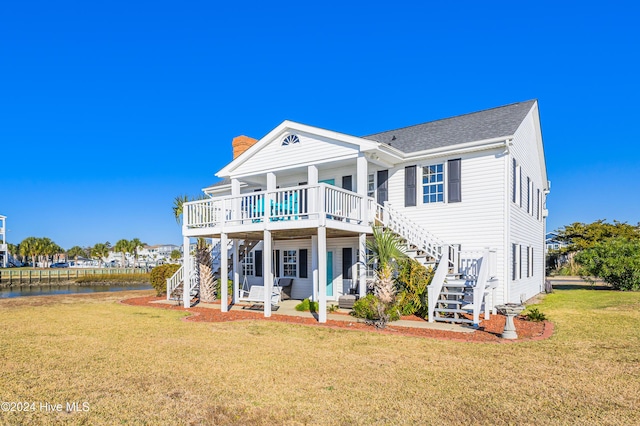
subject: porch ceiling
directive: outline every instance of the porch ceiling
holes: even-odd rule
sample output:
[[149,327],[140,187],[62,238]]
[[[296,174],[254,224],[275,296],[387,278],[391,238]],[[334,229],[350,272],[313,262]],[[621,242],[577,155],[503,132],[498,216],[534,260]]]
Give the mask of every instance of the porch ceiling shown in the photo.
[[[272,240],[279,240],[306,239],[317,235],[317,228],[302,228],[300,229],[276,230],[271,230]],[[253,231],[249,232],[232,232],[228,233],[228,239],[240,239],[252,241],[258,241],[262,240],[264,235],[262,231]],[[327,238],[350,237],[356,237],[360,233],[327,227]],[[209,235],[205,237],[220,238],[219,234],[214,235]]]

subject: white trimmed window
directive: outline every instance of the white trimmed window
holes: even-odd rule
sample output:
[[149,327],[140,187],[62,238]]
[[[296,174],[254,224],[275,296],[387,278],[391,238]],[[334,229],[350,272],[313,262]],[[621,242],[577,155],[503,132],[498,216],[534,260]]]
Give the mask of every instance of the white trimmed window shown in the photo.
[[375,197],[376,188],[375,181],[375,173],[370,173],[369,175],[368,173],[367,186],[367,193],[368,197]]
[[521,251],[522,246],[518,244],[512,244],[512,279],[517,280],[521,279],[522,273],[521,267],[522,263],[522,249]]
[[426,204],[431,203],[444,202],[444,163],[432,165],[423,167],[422,184],[423,203]]
[[529,245],[528,250],[527,260],[528,262],[528,271],[527,276],[529,277],[533,277],[534,268],[533,265],[533,247]]
[[243,266],[243,272],[245,276],[253,276],[255,271],[254,264],[254,254],[251,250],[251,252],[248,252],[246,256],[244,257],[242,262]]
[[283,277],[297,277],[297,250],[284,250],[283,255]]

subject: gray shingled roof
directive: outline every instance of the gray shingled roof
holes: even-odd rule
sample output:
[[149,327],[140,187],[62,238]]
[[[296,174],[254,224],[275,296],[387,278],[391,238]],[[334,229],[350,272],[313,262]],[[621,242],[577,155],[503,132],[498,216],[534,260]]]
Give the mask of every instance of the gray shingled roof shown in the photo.
[[535,100],[531,100],[467,114],[374,134],[362,138],[388,144],[406,153],[419,151],[464,143],[513,135],[535,102]]

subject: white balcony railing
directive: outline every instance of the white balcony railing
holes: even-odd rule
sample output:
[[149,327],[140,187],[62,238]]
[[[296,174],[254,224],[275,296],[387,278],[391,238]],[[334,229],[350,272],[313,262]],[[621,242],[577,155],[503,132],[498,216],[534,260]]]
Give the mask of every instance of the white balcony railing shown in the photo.
[[188,229],[231,226],[236,225],[267,222],[315,219],[336,220],[357,224],[363,223],[362,210],[363,196],[331,185],[321,183],[317,185],[304,185],[290,188],[278,189],[274,191],[263,191],[240,195],[219,197],[185,203],[183,207],[184,225]]

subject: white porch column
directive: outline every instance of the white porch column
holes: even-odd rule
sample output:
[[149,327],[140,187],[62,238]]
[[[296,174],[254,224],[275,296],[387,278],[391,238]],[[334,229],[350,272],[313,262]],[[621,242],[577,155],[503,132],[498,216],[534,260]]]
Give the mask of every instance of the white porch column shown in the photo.
[[220,296],[221,302],[221,312],[228,312],[228,235],[225,233],[221,233],[220,238],[221,251],[220,258],[220,280],[221,292]]
[[368,224],[368,203],[367,194],[368,172],[368,166],[367,159],[361,151],[356,161],[356,181],[357,193],[363,197],[363,202],[361,208],[361,212],[362,224]]
[[271,317],[271,299],[273,279],[272,258],[273,257],[272,250],[272,242],[271,231],[268,230],[264,230],[263,243],[263,280],[265,300],[264,301],[264,317]]
[[319,300],[318,315],[320,323],[326,323],[327,317],[327,296],[326,292],[327,276],[327,252],[326,231],[326,227],[318,227],[318,262]]
[[234,238],[233,243],[234,250],[233,255],[233,290],[232,303],[237,303],[239,298],[240,272],[239,255],[240,244],[240,240]]
[[[242,219],[241,214],[241,198],[234,198],[231,205],[232,209],[232,217],[231,215],[232,220],[238,220]],[[240,195],[240,181],[237,179],[231,179],[231,196],[235,197]]]
[[318,287],[319,283],[318,279],[318,237],[314,235],[311,238],[311,248],[312,262],[311,261],[312,268],[312,277],[313,283],[312,300],[314,301],[318,301]]
[[190,284],[191,268],[190,241],[190,237],[183,237],[183,306],[186,308],[190,308]]
[[360,266],[359,271],[359,284],[358,291],[360,297],[366,297],[366,273],[367,269],[366,258],[366,234],[362,233],[359,236],[359,257],[358,261]]
[[[313,214],[317,213],[317,198],[318,200],[317,192],[317,188],[313,187],[315,188],[308,190],[308,211]],[[314,165],[309,165],[308,168],[308,175],[307,179],[308,185],[312,186],[316,186],[318,183],[318,168]]]

